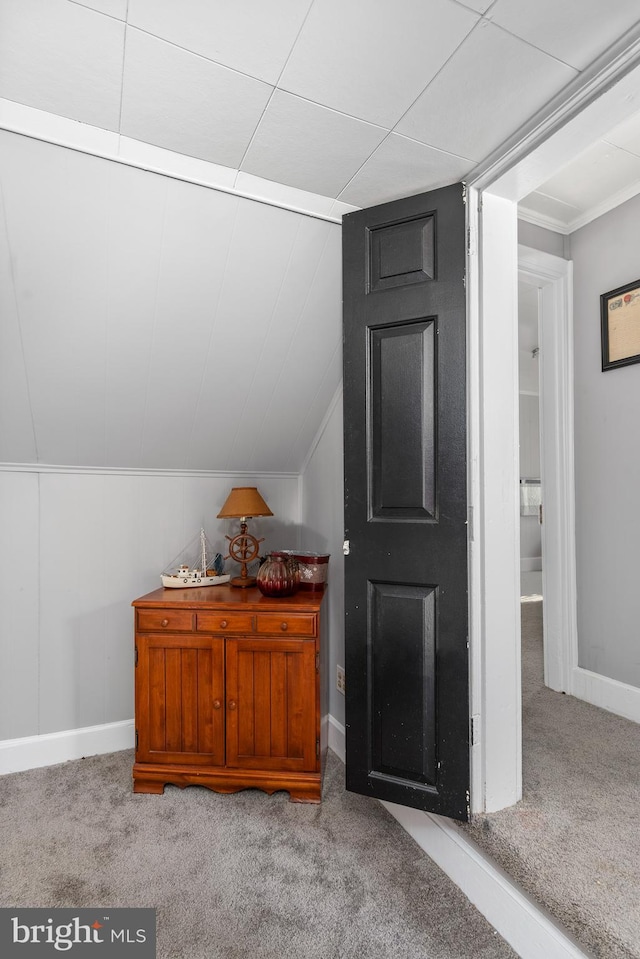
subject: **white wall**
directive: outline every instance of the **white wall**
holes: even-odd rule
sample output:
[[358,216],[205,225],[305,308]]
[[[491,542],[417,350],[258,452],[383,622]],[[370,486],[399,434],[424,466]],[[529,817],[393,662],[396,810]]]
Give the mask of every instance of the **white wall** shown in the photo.
[[640,364],[601,373],[600,295],[640,277],[640,240],[637,226],[640,215],[640,197],[636,197],[571,235],[574,270],[576,536],[579,664],[583,668],[640,688],[640,657],[637,650],[640,615],[640,509],[637,501],[640,478],[640,451],[638,417],[640,406]]
[[252,530],[265,538],[264,549],[295,543],[299,521],[299,483],[297,475],[148,473],[120,471],[17,471],[0,468],[0,526],[3,534],[0,561],[0,741],[128,720],[133,717],[133,626],[132,599],[160,586],[159,574],[204,525],[212,545],[223,552],[230,526],[215,518],[232,485],[257,485],[275,515],[271,518],[252,521]]
[[329,666],[330,714],[343,726],[345,717],[344,696],[336,689],[336,668],[338,664],[344,666],[344,559],[343,551],[344,529],[343,418],[342,393],[339,389],[327,414],[302,474],[301,549],[330,553],[327,594],[325,598],[323,613],[329,624]]
[[[131,721],[133,714],[133,599],[159,585],[159,573],[204,525],[210,540],[222,549],[229,527],[214,518],[232,485],[258,485],[275,516],[251,524],[266,539],[262,549],[300,546],[301,470],[341,378],[341,236],[340,225],[0,130],[0,746],[11,752],[9,741]],[[328,549],[316,536],[333,524],[331,504],[314,496],[307,546]],[[339,557],[331,567],[339,594]],[[331,622],[339,622],[336,599]]]
[[518,244],[564,258],[570,259],[571,254],[570,237],[562,235],[553,231],[519,219],[518,224]]

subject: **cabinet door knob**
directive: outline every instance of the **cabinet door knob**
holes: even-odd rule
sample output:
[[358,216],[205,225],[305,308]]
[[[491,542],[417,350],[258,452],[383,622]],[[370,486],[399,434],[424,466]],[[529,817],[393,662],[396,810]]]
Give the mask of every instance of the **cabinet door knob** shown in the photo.
[[287,631],[288,627],[288,623],[286,622],[282,622],[281,625],[281,630],[283,631]]
[[237,705],[235,701],[234,700],[230,700],[232,701],[229,701],[228,706],[229,710],[235,710]]
[[217,710],[221,709],[221,702],[219,699],[215,699],[213,703],[213,708]]
[[169,624],[169,620],[166,618],[161,621],[161,626],[163,627],[167,627]]
[[223,629],[225,629],[228,625],[228,621],[226,620],[222,620],[220,623],[220,627]]

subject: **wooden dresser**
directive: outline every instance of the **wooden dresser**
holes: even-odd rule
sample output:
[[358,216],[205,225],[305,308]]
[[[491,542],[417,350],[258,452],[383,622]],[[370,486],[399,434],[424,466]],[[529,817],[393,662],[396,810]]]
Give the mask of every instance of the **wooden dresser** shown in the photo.
[[218,792],[229,793],[253,786],[269,793],[287,789],[293,802],[320,802],[322,764],[327,743],[328,689],[322,664],[327,644],[321,643],[320,616],[323,593],[301,591],[288,598],[266,598],[256,588],[242,589],[224,585],[203,588],[159,589],[135,600],[135,697],[136,753],[133,774],[134,792],[163,793],[165,784],[206,786]]

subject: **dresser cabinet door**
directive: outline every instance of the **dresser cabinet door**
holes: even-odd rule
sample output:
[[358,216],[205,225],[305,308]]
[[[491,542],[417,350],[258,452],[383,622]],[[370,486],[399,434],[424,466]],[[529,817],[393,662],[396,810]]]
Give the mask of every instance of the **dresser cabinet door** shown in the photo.
[[136,695],[136,720],[138,739],[136,762],[224,765],[225,714],[224,705],[224,640],[214,636],[148,634],[137,638]]
[[227,766],[249,769],[300,771],[314,771],[317,763],[316,724],[316,662],[314,641],[301,639],[275,640],[244,638],[226,639],[227,697]]

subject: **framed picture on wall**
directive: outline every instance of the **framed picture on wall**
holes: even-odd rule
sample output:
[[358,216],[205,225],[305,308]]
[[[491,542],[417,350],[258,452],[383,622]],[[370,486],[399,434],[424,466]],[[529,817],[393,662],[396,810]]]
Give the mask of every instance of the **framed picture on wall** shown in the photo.
[[640,362],[640,279],[601,295],[602,370],[605,371]]

